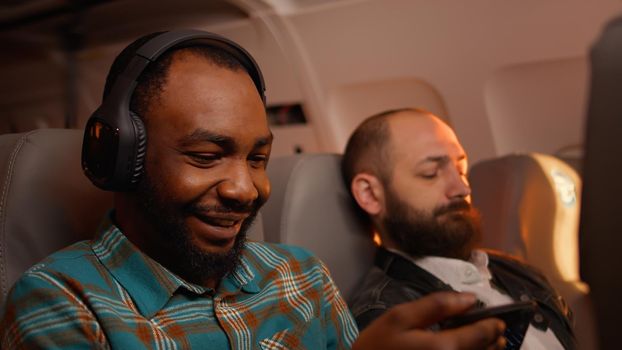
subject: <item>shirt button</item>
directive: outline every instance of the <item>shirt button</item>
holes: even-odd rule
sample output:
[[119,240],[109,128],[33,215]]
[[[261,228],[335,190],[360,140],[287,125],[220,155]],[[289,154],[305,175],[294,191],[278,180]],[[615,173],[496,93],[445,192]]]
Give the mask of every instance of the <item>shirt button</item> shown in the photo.
[[524,294],[520,295],[519,299],[522,301],[529,301],[530,299],[530,298],[527,294]]
[[544,321],[543,315],[539,313],[537,313],[536,315],[535,313],[534,320],[538,323],[540,323]]

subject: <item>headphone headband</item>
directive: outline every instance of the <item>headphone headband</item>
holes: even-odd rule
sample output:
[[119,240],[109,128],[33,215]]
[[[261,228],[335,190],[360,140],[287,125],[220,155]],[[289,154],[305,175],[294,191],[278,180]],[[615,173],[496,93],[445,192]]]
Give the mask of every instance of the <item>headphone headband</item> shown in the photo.
[[246,50],[236,43],[226,38],[216,34],[197,30],[176,30],[162,33],[150,39],[136,50],[133,57],[124,70],[118,77],[111,90],[111,96],[116,89],[133,92],[135,85],[130,87],[127,83],[135,84],[148,65],[156,61],[161,55],[170,50],[175,48],[199,46],[209,46],[218,48],[227,52],[238,60],[251,77],[262,100],[265,106],[266,99],[265,96],[265,84],[259,67],[251,55]]
[[153,37],[136,49],[122,73],[118,75],[109,93],[100,106],[91,116],[86,125],[82,151],[82,166],[85,173],[95,185],[105,190],[118,191],[128,191],[134,188],[143,172],[143,162],[146,151],[146,133],[142,120],[130,111],[130,101],[140,77],[148,66],[159,58],[164,53],[176,48],[202,46],[211,46],[225,51],[231,55],[242,65],[253,81],[264,105],[266,101],[264,80],[258,65],[250,54],[235,42],[216,34],[197,30],[177,30],[162,33]]

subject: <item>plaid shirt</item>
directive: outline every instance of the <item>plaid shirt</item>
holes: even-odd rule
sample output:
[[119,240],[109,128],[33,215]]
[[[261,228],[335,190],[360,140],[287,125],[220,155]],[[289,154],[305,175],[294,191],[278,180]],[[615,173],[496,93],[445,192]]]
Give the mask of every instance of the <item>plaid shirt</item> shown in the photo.
[[357,329],[348,309],[324,265],[315,257],[301,248],[253,242],[247,242],[239,267],[223,279],[215,292],[183,280],[138,250],[116,227],[111,225],[102,231],[95,240],[79,242],[52,255],[26,272],[17,282],[9,295],[0,326],[2,349],[25,348],[41,348],[186,349],[190,348],[233,349],[349,349],[357,335]]

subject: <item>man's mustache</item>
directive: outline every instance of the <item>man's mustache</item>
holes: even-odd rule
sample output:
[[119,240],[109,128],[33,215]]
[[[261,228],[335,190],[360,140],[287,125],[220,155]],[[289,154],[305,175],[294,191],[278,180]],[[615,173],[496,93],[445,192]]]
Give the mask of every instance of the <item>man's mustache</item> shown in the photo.
[[452,202],[447,205],[439,207],[434,210],[434,214],[435,216],[439,216],[444,214],[458,211],[469,212],[473,209],[472,205],[468,202],[465,200],[457,200]]
[[230,213],[239,214],[251,214],[255,213],[259,210],[263,203],[264,202],[258,199],[254,201],[249,205],[239,204],[203,205],[194,203],[188,207],[186,212],[193,213],[213,213],[226,214]]

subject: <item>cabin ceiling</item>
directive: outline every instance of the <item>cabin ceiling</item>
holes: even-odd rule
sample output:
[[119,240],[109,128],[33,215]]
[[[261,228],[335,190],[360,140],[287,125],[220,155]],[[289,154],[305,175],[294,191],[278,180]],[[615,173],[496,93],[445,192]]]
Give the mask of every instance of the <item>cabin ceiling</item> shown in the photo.
[[9,64],[48,57],[52,51],[80,49],[120,42],[128,41],[145,33],[170,28],[177,28],[200,23],[212,25],[234,20],[247,18],[248,14],[228,1],[220,0],[162,0],[158,1],[146,0],[13,0],[0,2],[0,40],[3,44],[3,53],[0,57],[0,64]]
[[8,50],[4,50],[0,56],[0,64],[8,64],[32,60],[46,59],[53,51],[86,48],[118,42],[126,42],[148,32],[170,28],[186,27],[192,25],[215,25],[225,22],[248,18],[250,12],[263,10],[271,8],[281,14],[295,12],[306,8],[350,0],[163,0],[157,1],[147,0],[5,0],[0,2],[0,40]]
[[352,0],[166,0],[154,1],[150,0],[2,0],[0,4],[0,40],[3,44],[3,53],[0,57],[0,64],[7,65],[43,59],[62,51],[83,49],[120,42],[127,42],[145,33],[159,30],[195,26],[210,26],[232,21],[248,18],[250,13],[271,9],[281,15],[295,12],[316,6],[320,6]]

